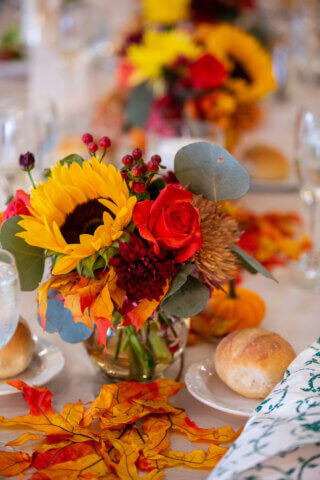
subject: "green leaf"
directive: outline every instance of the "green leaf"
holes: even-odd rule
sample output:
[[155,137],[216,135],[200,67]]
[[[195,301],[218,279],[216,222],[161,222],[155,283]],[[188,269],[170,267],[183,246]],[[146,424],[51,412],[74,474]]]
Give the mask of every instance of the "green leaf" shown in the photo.
[[241,267],[253,274],[259,273],[268,278],[273,280],[277,282],[277,281],[273,275],[259,262],[240,248],[239,246],[234,246],[230,248],[237,257],[240,262]]
[[73,162],[78,163],[81,167],[85,160],[80,156],[77,154],[70,154],[59,161],[60,164],[62,165],[66,165],[69,167]]
[[201,194],[206,198],[215,201],[233,200],[241,197],[249,190],[249,176],[247,172],[233,156],[220,146],[206,142],[196,142],[181,148],[175,155],[175,173],[179,181],[184,185],[190,185],[190,190],[195,194]]
[[172,280],[168,291],[164,299],[164,300],[175,293],[175,292],[181,288],[183,284],[187,281],[188,277],[191,273],[194,266],[190,263],[185,263],[187,264],[182,265],[180,269],[173,279]]
[[150,183],[148,187],[148,191],[152,200],[155,200],[159,194],[162,189],[165,188],[166,184],[165,180],[164,179],[160,177]]
[[144,127],[149,115],[152,103],[154,98],[153,93],[151,89],[146,82],[142,84],[131,90],[130,92],[126,109],[126,118],[128,126]]
[[0,231],[0,242],[3,248],[9,251],[15,258],[20,280],[20,286],[23,291],[31,291],[37,288],[43,276],[45,256],[44,255],[44,250],[27,244],[22,238],[14,236],[23,230],[17,223],[22,220],[20,216],[14,216],[5,221]]
[[204,308],[210,296],[209,289],[193,276],[189,276],[184,284],[174,293],[164,299],[161,304],[162,308],[167,314],[187,318],[196,315]]

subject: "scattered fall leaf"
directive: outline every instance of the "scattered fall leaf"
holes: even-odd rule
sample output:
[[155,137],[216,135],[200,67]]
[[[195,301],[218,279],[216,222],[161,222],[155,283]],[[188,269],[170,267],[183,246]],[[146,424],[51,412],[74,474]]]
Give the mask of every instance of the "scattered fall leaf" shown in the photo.
[[[32,388],[20,380],[7,382],[21,391],[30,410],[27,415],[8,419],[0,416],[0,428],[29,430],[6,445],[16,447],[32,441],[33,455],[20,451],[14,452],[0,451],[0,476],[4,477],[21,476],[30,480],[137,480],[141,478],[145,480],[160,480],[165,477],[163,470],[177,466],[195,469],[212,469],[224,455],[228,448],[224,446],[234,441],[239,434],[230,427],[204,429],[199,427],[189,419],[183,409],[176,407],[169,402],[168,398],[176,394],[185,385],[166,379],[162,379],[146,385],[133,382],[126,382],[103,386],[97,398],[86,407],[80,400],[76,403],[66,403],[61,413],[55,412],[51,405],[52,395],[47,388]],[[173,431],[184,435],[192,442],[206,442],[210,444],[208,450],[197,449],[189,453],[174,451],[170,444],[170,435]],[[143,477],[138,472],[146,472]]]

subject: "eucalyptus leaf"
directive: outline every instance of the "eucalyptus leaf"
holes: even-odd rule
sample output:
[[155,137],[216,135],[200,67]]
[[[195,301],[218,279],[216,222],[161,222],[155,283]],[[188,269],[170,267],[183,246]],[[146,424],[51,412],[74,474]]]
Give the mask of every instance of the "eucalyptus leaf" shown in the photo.
[[203,195],[204,197],[213,201],[218,201],[233,200],[241,197],[249,190],[249,176],[247,172],[237,160],[228,152],[220,146],[207,142],[196,142],[181,148],[175,155],[175,173],[180,183],[184,185],[190,185],[190,190],[195,194]]
[[2,248],[8,250],[15,258],[20,280],[20,286],[23,291],[31,291],[37,288],[41,280],[43,275],[45,258],[43,249],[29,245],[21,238],[16,236],[16,233],[20,232],[23,230],[17,223],[22,220],[20,216],[15,216],[6,220],[2,226],[0,232],[0,241]]
[[126,109],[126,118],[128,127],[136,126],[137,127],[144,127],[149,115],[152,103],[154,98],[153,93],[151,89],[147,83],[143,83],[136,87],[131,90],[129,96]]
[[193,276],[189,276],[184,284],[174,293],[164,299],[161,304],[162,308],[167,314],[187,318],[196,315],[204,308],[210,296],[209,289]]
[[[58,332],[63,341],[74,344],[84,341],[92,335],[93,331],[81,322],[75,323],[73,319],[73,316],[70,310],[65,308],[63,303],[55,298],[58,292],[54,294],[50,291],[47,303],[46,322],[45,332],[52,333]],[[40,316],[38,314],[38,322],[41,326]]]
[[236,255],[239,261],[241,266],[250,273],[255,274],[259,273],[268,278],[273,280],[277,282],[277,281],[273,275],[259,262],[240,248],[240,247],[236,246],[231,247],[232,252]]
[[191,273],[194,266],[190,263],[185,263],[187,264],[182,265],[179,271],[178,272],[172,280],[168,291],[166,295],[164,300],[175,293],[175,292],[181,288],[183,284],[187,281],[188,277]]

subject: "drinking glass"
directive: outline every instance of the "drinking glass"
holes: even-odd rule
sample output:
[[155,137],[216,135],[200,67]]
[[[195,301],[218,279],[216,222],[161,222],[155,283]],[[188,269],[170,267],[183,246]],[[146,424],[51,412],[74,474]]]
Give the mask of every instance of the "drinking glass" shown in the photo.
[[27,151],[31,151],[35,155],[36,161],[34,176],[36,180],[40,180],[42,171],[46,164],[46,157],[53,148],[55,144],[57,135],[57,124],[54,109],[50,103],[37,102],[32,102],[28,94],[24,93],[9,96],[0,100],[0,169],[1,173],[0,184],[1,195],[0,208],[4,207],[3,203],[9,195],[13,195],[16,188],[28,188],[26,176],[19,168],[19,155]]
[[297,264],[293,274],[293,281],[300,286],[315,292],[320,292],[320,209],[319,205],[320,201],[320,116],[310,110],[304,109],[298,113],[296,124],[295,141],[295,146],[296,156],[295,160],[298,178],[300,183],[300,197],[306,205],[308,210],[308,229],[312,245],[311,250],[303,256],[299,263]]
[[4,348],[7,343],[9,342],[15,331],[18,323],[19,315],[19,306],[18,302],[19,288],[19,280],[14,258],[10,253],[4,250],[0,249],[0,350]]
[[188,144],[200,141],[208,141],[219,145],[225,147],[225,135],[223,130],[217,125],[211,122],[193,119],[167,119],[158,125],[154,125],[147,130],[147,156],[157,153],[162,157],[163,163],[167,168],[167,170],[174,170],[174,160],[175,154],[179,149]]

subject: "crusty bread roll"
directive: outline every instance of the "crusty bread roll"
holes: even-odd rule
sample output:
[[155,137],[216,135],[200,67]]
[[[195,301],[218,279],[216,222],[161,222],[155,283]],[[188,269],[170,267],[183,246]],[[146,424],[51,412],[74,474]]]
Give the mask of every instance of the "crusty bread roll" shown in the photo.
[[263,180],[282,180],[287,178],[289,174],[289,164],[287,159],[282,152],[275,148],[267,145],[259,144],[247,149],[244,153],[242,158],[242,162],[247,169],[249,173],[253,178]]
[[225,337],[218,346],[215,355],[215,366],[218,376],[233,390],[246,397],[253,398],[263,398],[267,396],[273,388],[282,378],[288,366],[296,356],[294,351],[290,344],[279,335],[268,331],[262,328],[246,328],[234,332]]
[[34,351],[34,344],[29,327],[24,322],[20,316],[20,319],[16,330],[13,336],[9,342],[0,352],[0,379],[9,378],[17,375],[26,369],[29,365],[32,359]]

